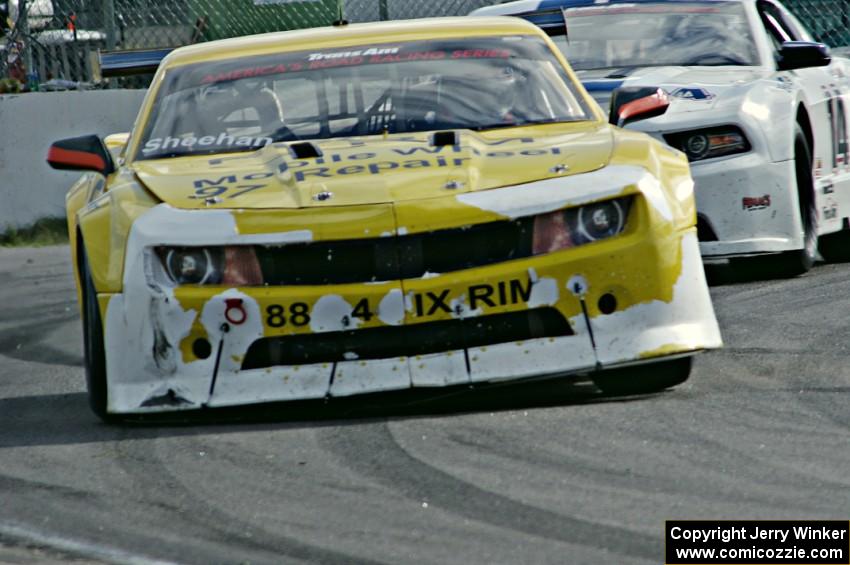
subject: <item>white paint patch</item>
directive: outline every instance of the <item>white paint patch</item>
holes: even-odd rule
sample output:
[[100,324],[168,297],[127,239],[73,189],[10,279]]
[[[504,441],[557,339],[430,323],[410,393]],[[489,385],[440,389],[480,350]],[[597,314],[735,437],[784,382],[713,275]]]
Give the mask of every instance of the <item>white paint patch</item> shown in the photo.
[[514,342],[469,349],[471,374],[469,379],[474,382],[508,380],[534,376],[562,374],[580,370],[586,371],[595,367],[596,359],[587,334],[583,332],[578,332],[574,336],[538,339],[521,342]]
[[429,271],[427,271],[422,275],[421,279],[425,280],[439,277],[442,274],[438,273],[433,273]]
[[464,350],[451,351],[408,358],[412,387],[446,386],[456,384],[469,383],[469,375],[467,371]]
[[529,308],[533,308],[541,306],[552,306],[559,300],[559,285],[555,278],[548,278],[538,279],[533,282],[530,297],[527,304]]
[[378,306],[378,318],[384,323],[388,325],[397,326],[403,323],[405,315],[405,302],[403,292],[399,289],[392,289],[383,297]]
[[411,382],[406,358],[391,358],[387,359],[355,361],[344,361],[337,364],[334,380],[329,392],[333,396],[346,396],[361,393],[410,388]]
[[[238,235],[233,212],[225,210],[185,211],[161,203],[142,215],[133,225],[128,239],[122,291],[110,299],[105,318],[105,341],[109,392],[108,410],[118,413],[134,413],[197,408],[207,403],[223,405],[241,399],[245,402],[276,399],[312,397],[317,389],[323,395],[330,377],[330,370],[316,369],[312,378],[288,385],[272,386],[265,371],[260,371],[255,378],[238,379],[235,386],[233,377],[245,375],[239,370],[250,343],[263,336],[262,316],[257,301],[233,288],[206,300],[200,313],[200,322],[205,328],[213,353],[206,359],[194,359],[184,363],[180,344],[189,334],[197,316],[196,311],[183,309],[170,287],[156,283],[154,274],[159,263],[150,250],[155,244],[198,245],[242,243],[292,243],[312,240],[312,233],[308,230],[263,235],[256,237]],[[229,324],[230,332],[222,332],[228,298],[241,300],[246,320],[241,324]],[[225,336],[214,399],[209,394],[218,349]],[[155,358],[152,354],[156,342],[161,353]],[[166,401],[171,396],[179,397],[179,403]],[[227,398],[221,399],[219,390],[224,390]]]
[[354,352],[347,351],[345,352],[344,352],[343,356],[345,360],[351,361],[359,359],[359,355],[358,354]]
[[188,210],[176,209],[165,203],[155,206],[136,220],[132,228],[141,240],[145,241],[148,245],[159,244],[186,245],[210,245],[213,241],[215,245],[240,244],[265,244],[269,245],[313,242],[313,234],[311,230],[297,230],[283,232],[243,235],[239,233],[234,216],[239,211],[223,210]]
[[353,308],[344,298],[338,295],[325,295],[318,299],[311,312],[311,316],[310,327],[313,332],[325,332],[351,330],[356,329],[361,322],[360,318],[352,316]]
[[296,230],[287,232],[275,232],[260,234],[251,234],[241,235],[239,239],[239,243],[248,244],[283,245],[295,243],[308,243],[314,240],[313,232],[310,230]]
[[399,236],[403,236],[408,234],[408,229],[405,227],[400,227],[397,229],[397,233]]
[[673,297],[670,303],[657,300],[632,306],[626,310],[607,315],[595,316],[592,320],[599,361],[604,365],[636,360],[644,353],[654,351],[668,345],[674,345],[691,348],[695,350],[722,347],[722,341],[705,278],[696,234],[690,233],[682,237],[682,272],[673,289]]
[[[264,336],[264,328],[263,319],[260,307],[256,300],[233,287],[211,298],[205,303],[201,316],[201,322],[205,329],[214,348],[217,348],[219,343],[224,340],[223,354],[219,366],[219,373],[235,373],[241,371],[241,356],[245,354],[252,343]],[[241,300],[241,306],[245,313],[245,321],[238,325],[228,322],[225,316],[227,308],[227,300]],[[228,331],[222,331],[226,323]]]
[[[635,186],[642,190],[643,185],[650,189],[661,188],[657,180],[645,169],[641,167],[621,165],[611,165],[595,171],[571,176],[548,179],[509,187],[461,194],[456,197],[461,203],[513,219],[547,213],[570,206],[576,206],[621,195],[628,186]],[[658,200],[654,196],[650,200],[655,206]]]
[[220,374],[216,382],[215,393],[209,402],[209,406],[227,406],[284,400],[324,398],[328,391],[333,363],[292,366],[276,366],[268,368],[242,371],[237,374],[230,373]]
[[[195,310],[183,310],[172,289],[148,284],[147,267],[150,260],[149,254],[139,242],[134,227],[131,231],[124,275],[123,293],[112,296],[107,306],[104,322],[104,340],[108,387],[107,407],[109,411],[118,413],[143,412],[196,408],[207,400],[213,361],[209,359],[185,364],[179,344],[189,333],[196,316]],[[163,405],[143,406],[149,399],[165,395],[170,392],[186,401],[179,405]]]

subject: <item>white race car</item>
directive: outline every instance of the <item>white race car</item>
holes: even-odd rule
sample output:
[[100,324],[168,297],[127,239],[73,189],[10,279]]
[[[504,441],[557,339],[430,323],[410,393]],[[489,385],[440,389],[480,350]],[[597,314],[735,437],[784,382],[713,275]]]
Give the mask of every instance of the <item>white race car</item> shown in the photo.
[[[696,185],[701,253],[707,261],[746,257],[746,265],[784,275],[802,274],[812,266],[818,249],[826,260],[850,259],[850,159],[847,130],[850,60],[831,56],[824,45],[813,42],[809,33],[791,13],[774,0],[523,0],[475,10],[472,15],[514,15],[534,22],[553,36],[589,91],[604,108],[610,106],[622,125],[650,134],[687,153]],[[670,105],[662,114],[630,122],[624,104],[639,106],[645,96],[668,96]]]

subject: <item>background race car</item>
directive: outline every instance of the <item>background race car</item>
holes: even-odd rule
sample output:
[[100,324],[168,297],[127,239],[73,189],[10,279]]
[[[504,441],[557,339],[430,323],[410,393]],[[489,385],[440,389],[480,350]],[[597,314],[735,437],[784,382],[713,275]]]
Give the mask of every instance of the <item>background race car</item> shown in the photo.
[[721,345],[698,251],[692,181],[685,155],[643,134],[611,128],[547,37],[537,27],[517,19],[456,19],[340,27],[229,40],[175,50],[163,60],[131,134],[102,140],[91,136],[56,142],[47,158],[54,167],[90,170],[68,193],[68,216],[84,320],[88,383],[92,407],[101,416],[347,395],[397,389],[454,385],[589,372],[603,390],[628,393],[660,390],[688,378],[692,354]]
[[623,119],[624,126],[649,133],[688,154],[696,184],[701,250],[705,259],[755,257],[742,265],[789,276],[808,270],[814,262],[820,235],[820,252],[827,260],[847,260],[850,256],[850,161],[847,132],[850,60],[830,57],[824,45],[813,43],[807,30],[782,5],[771,0],[714,0],[690,1],[614,0],[600,4],[591,0],[544,0],[512,2],[472,12],[481,15],[519,15],[541,26],[552,34],[595,99],[606,109],[612,97],[621,99],[618,104],[663,88],[671,104],[663,114],[643,120]]

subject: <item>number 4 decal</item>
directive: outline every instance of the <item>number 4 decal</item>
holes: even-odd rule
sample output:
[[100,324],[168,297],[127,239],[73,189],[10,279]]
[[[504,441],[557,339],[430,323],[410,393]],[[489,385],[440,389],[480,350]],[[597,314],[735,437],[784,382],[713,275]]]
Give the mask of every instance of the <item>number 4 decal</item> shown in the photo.
[[369,303],[367,298],[362,298],[355,307],[351,316],[359,318],[367,322],[371,320],[374,315],[370,308]]

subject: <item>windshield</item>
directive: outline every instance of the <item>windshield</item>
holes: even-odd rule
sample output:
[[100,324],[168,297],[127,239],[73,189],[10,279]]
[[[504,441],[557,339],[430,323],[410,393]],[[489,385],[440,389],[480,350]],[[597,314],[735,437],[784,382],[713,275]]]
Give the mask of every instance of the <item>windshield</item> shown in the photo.
[[196,154],[253,150],[273,142],[456,129],[481,129],[589,119],[590,113],[564,69],[545,42],[535,35],[407,42],[314,51],[293,52],[201,63],[169,70],[157,95],[152,115],[145,126],[137,158],[146,159]]
[[743,4],[736,2],[698,3],[660,3],[652,3],[603,5],[565,10],[568,36],[558,38],[558,44],[575,70],[631,68],[645,66],[679,66],[758,65],[758,55]]

